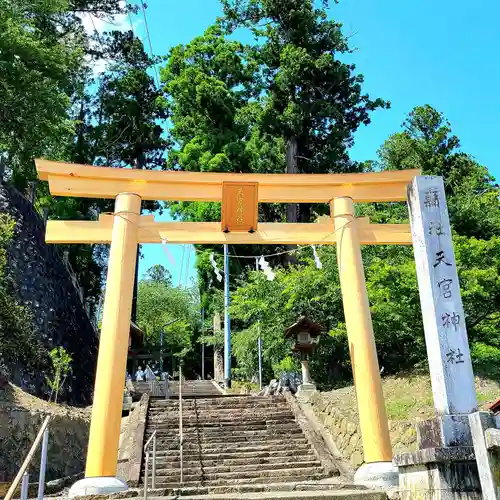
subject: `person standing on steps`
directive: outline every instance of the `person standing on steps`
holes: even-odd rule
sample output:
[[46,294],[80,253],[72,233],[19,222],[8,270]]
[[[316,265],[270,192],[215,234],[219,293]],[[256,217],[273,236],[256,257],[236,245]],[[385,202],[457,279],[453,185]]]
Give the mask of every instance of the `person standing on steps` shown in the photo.
[[143,381],[144,379],[144,371],[143,371],[141,366],[139,366],[137,371],[135,375],[136,381]]

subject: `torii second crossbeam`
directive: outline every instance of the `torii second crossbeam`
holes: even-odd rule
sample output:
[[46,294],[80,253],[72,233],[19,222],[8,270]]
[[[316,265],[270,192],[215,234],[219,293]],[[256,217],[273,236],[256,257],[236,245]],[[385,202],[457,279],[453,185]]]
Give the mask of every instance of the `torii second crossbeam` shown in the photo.
[[[333,221],[317,223],[260,223],[256,232],[222,232],[220,223],[214,222],[154,222],[154,216],[146,215],[139,218],[138,243],[151,243],[206,244],[317,244],[336,244],[336,237]],[[46,242],[56,244],[80,244],[111,243],[114,215],[101,215],[98,221],[47,221]],[[370,224],[367,218],[357,218],[357,224],[360,241],[362,245],[387,244],[411,245],[412,241],[409,224]]]

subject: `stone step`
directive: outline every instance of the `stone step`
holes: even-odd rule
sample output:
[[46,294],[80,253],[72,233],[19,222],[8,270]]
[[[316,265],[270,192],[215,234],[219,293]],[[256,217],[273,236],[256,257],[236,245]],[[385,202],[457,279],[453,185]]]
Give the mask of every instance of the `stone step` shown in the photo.
[[[154,498],[160,495],[166,495],[174,493],[177,496],[185,496],[189,497],[197,495],[227,495],[257,493],[262,493],[254,500],[259,500],[266,497],[262,495],[274,492],[278,495],[285,495],[284,499],[288,493],[297,492],[346,491],[371,492],[374,490],[364,486],[351,484],[338,477],[331,477],[317,481],[309,480],[303,482],[293,481],[270,483],[254,483],[226,486],[203,486],[193,487],[185,486],[171,490],[148,488],[149,496]],[[204,497],[204,499],[208,500],[212,497]],[[143,496],[143,490],[138,493]]]
[[[259,430],[248,431],[248,430],[239,432],[226,430],[222,428],[217,431],[207,431],[209,432],[197,431],[193,432],[189,430],[183,433],[184,441],[192,441],[215,442],[221,441],[228,442],[246,441],[254,439],[274,439],[278,438],[283,439],[289,437],[292,439],[299,439],[304,436],[301,430],[292,429],[266,428]],[[165,441],[175,439],[179,439],[179,430],[157,430],[156,438]],[[145,433],[145,438],[148,439],[154,433],[155,429],[150,427]]]
[[[288,410],[284,411],[267,411],[263,412],[257,411],[248,412],[234,411],[230,413],[216,412],[212,414],[196,414],[182,413],[182,422],[196,422],[202,424],[206,422],[226,422],[230,423],[235,422],[260,421],[287,419],[295,419],[294,414]],[[177,425],[180,419],[179,413],[166,414],[149,412],[148,417],[148,421],[161,422]]]
[[[287,470],[249,472],[244,474],[238,473],[228,473],[205,475],[202,481],[195,476],[183,476],[183,486],[230,486],[246,484],[263,483],[274,483],[278,480],[283,482],[290,481],[299,481],[316,480],[324,477],[324,471],[320,468],[311,468],[301,469],[300,468]],[[156,488],[175,488],[179,486],[180,477],[170,476],[166,482],[165,478],[157,477]]]
[[[251,465],[255,464],[268,465],[286,463],[293,463],[311,461],[315,461],[316,457],[313,452],[306,450],[302,452],[296,452],[292,454],[286,451],[272,456],[247,456],[234,458],[234,455],[227,455],[232,458],[221,458],[221,455],[209,455],[214,458],[207,458],[207,455],[201,456],[196,460],[191,456],[189,461],[185,459],[183,461],[183,467],[188,468],[205,467],[228,466]],[[157,468],[172,468],[176,469],[180,468],[180,457],[178,456],[167,456],[157,457],[156,462]]]
[[[192,425],[190,426],[209,427],[234,426],[236,427],[244,425],[266,425],[289,424],[296,424],[296,421],[293,415],[283,415],[276,417],[273,415],[254,416],[256,415],[238,418],[203,418],[205,419],[187,418],[183,417],[182,422],[184,426]],[[179,425],[180,418],[166,418],[150,417],[146,420],[148,424],[161,425],[168,427],[174,427]]]
[[[182,401],[183,406],[216,406],[239,405],[249,406],[258,405],[265,405],[282,404],[286,403],[286,399],[284,397],[272,398],[238,397],[209,397],[205,398],[198,398],[191,400]],[[155,407],[179,405],[179,398],[173,398],[163,399],[159,398],[151,400],[150,406]]]
[[[183,434],[186,439],[200,439],[206,441],[218,441],[222,440],[239,441],[247,441],[251,439],[267,439],[273,437],[283,439],[283,437],[288,436],[292,439],[298,439],[304,436],[301,429],[283,428],[285,429],[268,427],[258,430],[243,430],[239,432],[222,428],[217,430],[192,432],[194,431],[189,430]],[[157,430],[157,439],[177,439],[179,435],[179,429],[172,429],[168,430]],[[148,428],[145,432],[145,437],[149,438],[156,429],[152,428]]]
[[[302,433],[292,434],[283,434],[275,433],[274,435],[269,434],[260,436],[231,436],[229,440],[227,436],[215,437],[209,437],[209,438],[185,436],[183,440],[184,447],[201,447],[202,449],[211,448],[219,448],[226,449],[243,446],[250,446],[257,447],[268,446],[285,442],[293,447],[297,444],[308,444]],[[174,448],[179,445],[179,436],[165,437],[159,436],[156,441],[157,450],[166,449],[166,450]],[[281,435],[280,439],[275,439],[277,434]]]
[[[254,403],[250,404],[238,403],[226,403],[223,405],[203,404],[199,402],[203,400],[198,399],[198,400],[187,401],[183,402],[182,407],[183,413],[189,412],[202,414],[205,413],[228,412],[232,412],[240,410],[248,410],[253,409],[261,411],[286,410],[288,407],[285,401],[277,403]],[[154,413],[179,413],[179,407],[178,403],[165,404],[161,405],[156,405],[153,400],[150,404],[150,410]],[[193,401],[199,401],[197,403],[193,403]]]
[[[233,399],[215,399],[216,402],[206,402],[205,399],[198,398],[185,400],[183,400],[182,408],[188,410],[208,410],[243,408],[282,408],[287,406],[286,400],[276,401],[260,401],[250,402],[236,401]],[[152,399],[150,402],[150,408],[156,410],[171,410],[179,408],[178,400]]]
[[[240,487],[231,492],[231,488],[208,487],[194,488],[184,488],[179,494],[179,490],[175,490],[175,497],[159,496],[155,494],[148,496],[149,500],[172,500],[179,495],[184,497],[188,500],[331,500],[387,500],[387,495],[384,491],[367,489],[365,490],[355,489],[357,487],[338,489],[300,490],[296,491],[283,489],[273,490],[266,490],[266,485],[254,485],[260,488],[253,490],[251,489],[242,491]],[[152,491],[165,495],[172,495],[172,490],[162,490],[158,489]],[[248,486],[252,489],[252,484]],[[219,489],[222,491],[218,494]]]
[[[261,414],[272,413],[280,411],[289,411],[290,409],[285,405],[261,405],[257,406],[249,405],[240,405],[242,406],[228,407],[187,407],[183,406],[182,410],[184,415],[190,414],[200,416],[208,415],[212,416],[217,415],[234,415],[235,412],[240,412],[244,414],[253,413],[257,412]],[[158,415],[179,415],[179,407],[163,407],[161,408],[154,408],[150,409],[150,413]]]
[[[248,408],[253,407],[257,408],[276,407],[285,407],[287,404],[285,399],[275,400],[256,400],[250,399],[240,400],[236,398],[214,398],[210,399],[196,398],[198,399],[187,400],[182,402],[183,409],[194,409],[239,408],[243,407]],[[171,409],[179,407],[179,401],[174,399],[154,399],[150,401],[150,409],[163,409],[167,408]]]
[[[293,478],[297,475],[308,475],[315,478],[324,477],[324,470],[319,466],[308,466],[304,467],[272,469],[267,468],[259,470],[216,472],[197,474],[182,474],[186,482],[192,481],[215,482],[220,480],[229,482],[236,481],[240,483],[245,482],[258,482],[259,479],[270,478],[285,480],[285,478]],[[173,471],[166,474],[162,475],[157,472],[157,482],[165,481],[172,482],[178,482],[180,479],[180,469],[177,473]]]
[[[267,422],[251,423],[249,424],[243,421],[244,422],[234,423],[226,425],[221,424],[209,425],[196,425],[193,421],[185,424],[183,421],[183,427],[192,433],[196,429],[209,433],[221,430],[229,432],[258,432],[264,430],[270,430],[281,429],[285,430],[297,428],[300,429],[296,421],[291,421],[275,422],[271,421]],[[176,431],[180,425],[166,424],[159,422],[150,422],[149,419],[146,423],[146,429],[151,430],[160,429],[168,431]]]
[[[235,454],[239,455],[257,453],[278,453],[287,452],[291,453],[297,451],[311,450],[309,443],[304,439],[297,442],[285,442],[282,440],[270,441],[259,443],[249,442],[251,443],[224,443],[216,445],[207,445],[200,447],[198,444],[184,443],[183,448],[183,453],[186,457],[189,453],[201,454],[204,456],[215,455],[227,457]],[[171,447],[166,446],[160,447],[157,442],[157,456],[168,455],[179,451],[178,443],[167,443],[175,445]]]
[[[204,398],[198,398],[191,400],[182,401],[183,406],[214,406],[237,405],[241,405],[250,406],[263,404],[264,405],[282,404],[286,403],[286,399],[283,397],[270,398],[246,397],[247,396],[239,397],[211,397]],[[155,407],[179,405],[179,398],[172,398],[164,399],[158,398],[150,401],[150,406]]]
[[[257,450],[253,447],[247,448],[239,447],[231,449],[224,449],[220,451],[204,453],[197,450],[183,448],[184,461],[191,457],[189,460],[217,460],[215,461],[240,459],[242,460],[258,458],[283,457],[298,457],[310,454],[314,454],[309,445],[301,444],[293,447],[286,447],[278,448],[275,446],[268,446],[267,449]],[[164,459],[173,462],[180,460],[179,455],[179,448],[172,450],[159,450],[155,453],[158,461]]]
[[[187,410],[183,409],[182,417],[188,419],[234,419],[238,417],[245,418],[262,418],[275,416],[290,416],[291,412],[289,408],[281,407],[283,408],[257,408],[248,410],[244,410],[239,408],[229,409],[216,409],[208,411],[203,410],[195,411]],[[160,418],[178,420],[180,414],[178,410],[161,409],[161,410],[149,410],[149,416],[157,419]]]
[[244,401],[248,402],[261,401],[274,401],[285,400],[284,396],[280,395],[272,396],[258,396],[238,395],[240,394],[232,395],[220,395],[223,397],[217,398],[207,397],[206,400],[211,401],[215,399],[230,401],[228,400],[237,401]]
[[[199,421],[226,420],[231,421],[238,418],[245,419],[254,419],[258,420],[263,419],[270,418],[274,419],[294,417],[294,414],[288,409],[284,408],[273,412],[250,410],[235,410],[230,412],[223,410],[213,412],[212,414],[208,413],[183,412],[182,417],[184,421],[194,420]],[[162,412],[152,413],[150,412],[149,418],[157,420],[159,419],[177,421],[179,420],[179,412]]]
[[[212,466],[208,466],[203,460],[203,467],[199,461],[197,466],[188,467],[184,464],[183,471],[185,476],[198,475],[202,479],[211,475],[224,473],[239,472],[244,476],[248,472],[254,472],[264,470],[276,470],[302,468],[314,468],[322,466],[318,460],[309,460],[307,461],[299,461],[268,464],[263,464],[259,463],[255,464],[229,465],[216,464]],[[175,476],[180,474],[180,468],[172,467],[167,467],[157,462],[156,469],[157,477],[168,476],[170,475]]]
[[[207,427],[183,426],[183,434],[189,436],[196,436],[206,438],[210,438],[216,436],[244,436],[248,437],[255,436],[260,436],[274,434],[301,434],[302,430],[298,427],[296,423],[276,425],[262,425],[242,426],[238,427],[234,426]],[[148,424],[144,433],[148,437],[156,431],[157,436],[163,436],[167,437],[177,435],[179,432],[178,428],[166,427],[162,427]]]

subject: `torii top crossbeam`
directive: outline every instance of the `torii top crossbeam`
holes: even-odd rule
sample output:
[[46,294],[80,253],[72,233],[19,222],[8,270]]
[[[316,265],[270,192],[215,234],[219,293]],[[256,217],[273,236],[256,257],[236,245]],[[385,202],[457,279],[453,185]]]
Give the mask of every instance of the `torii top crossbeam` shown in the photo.
[[[64,163],[38,159],[36,164],[40,179],[48,181],[51,195],[97,198],[114,198],[121,193],[133,192],[145,200],[222,201],[223,225],[219,223],[167,222],[155,222],[153,216],[141,216],[139,226],[139,243],[160,243],[165,240],[171,243],[232,244],[335,244],[333,219],[329,219],[317,224],[271,223],[257,223],[258,203],[327,203],[337,197],[350,197],[355,202],[385,202],[406,201],[406,186],[418,174],[419,170],[390,171],[353,174],[252,174],[138,170],[127,168],[112,168]],[[107,243],[111,241],[113,216],[103,214],[98,221],[48,221],[46,239],[47,243]],[[408,224],[369,224],[368,219],[359,219],[360,244],[411,244],[411,235]]]
[[255,174],[136,170],[137,169],[99,167],[42,160],[35,160],[40,179],[48,181],[51,193],[56,196],[64,196],[98,198],[113,198],[122,192],[135,192],[144,200],[221,201],[223,182],[248,182],[259,183],[258,201],[265,203],[326,203],[338,196],[349,196],[356,202],[385,202],[406,201],[406,186],[421,171],[409,170],[346,174]]

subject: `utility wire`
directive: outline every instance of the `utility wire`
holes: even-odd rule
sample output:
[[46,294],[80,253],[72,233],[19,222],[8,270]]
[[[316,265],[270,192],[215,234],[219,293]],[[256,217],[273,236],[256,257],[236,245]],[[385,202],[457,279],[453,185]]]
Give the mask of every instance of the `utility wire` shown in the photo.
[[[144,1],[140,0],[141,7],[145,24],[147,36],[149,44],[150,52],[152,58],[154,58],[154,54],[151,40],[149,28],[147,19],[146,10],[144,6]],[[156,83],[158,88],[160,88],[159,76],[158,74],[156,62],[153,67],[156,78]]]
[[184,259],[186,248],[185,244],[184,246],[183,244],[182,252],[181,267],[180,265],[179,276],[178,287],[180,287],[182,281],[182,277],[184,264]]
[[[130,28],[133,34],[134,38],[135,38],[134,26],[133,21],[130,10],[127,11],[130,27]],[[129,6],[132,6],[128,4],[126,6],[127,10]]]
[[184,286],[186,289],[189,273],[189,268],[191,253],[190,249],[188,248],[187,260],[185,277],[184,282]]

